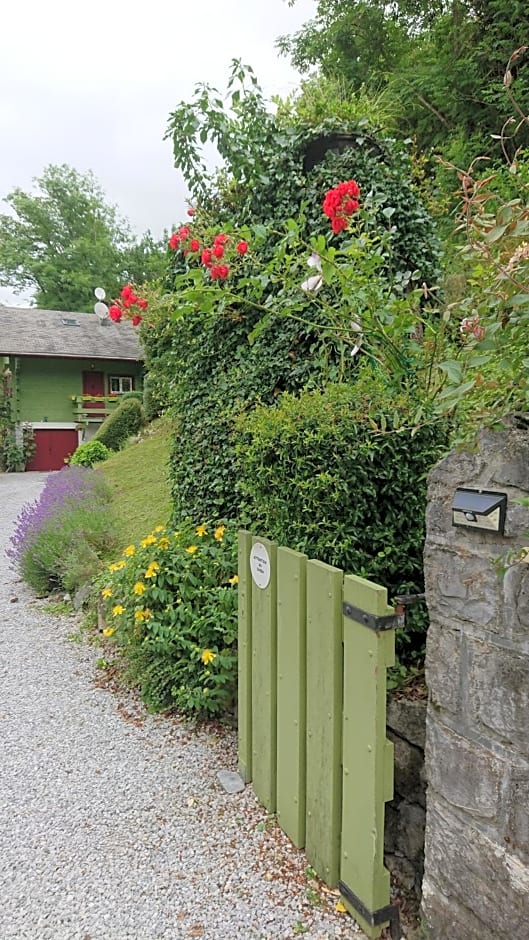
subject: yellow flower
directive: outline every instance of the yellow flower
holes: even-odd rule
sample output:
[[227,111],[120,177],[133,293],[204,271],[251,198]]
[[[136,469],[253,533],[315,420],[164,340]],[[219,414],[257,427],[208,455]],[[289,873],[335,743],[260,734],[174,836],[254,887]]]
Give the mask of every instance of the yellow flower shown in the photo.
[[156,543],[157,539],[156,538],[153,534],[150,534],[140,542],[142,548],[143,546],[144,548]]
[[201,537],[207,534],[207,528],[205,524],[200,524],[202,525],[197,526],[196,530],[197,536]]
[[121,570],[126,567],[126,562],[122,560],[118,561],[120,562],[115,563],[111,563],[109,566],[109,571],[113,573],[118,571]]
[[110,598],[112,595],[112,591],[110,588],[106,587],[101,591],[102,598]]
[[191,545],[185,549],[186,552],[192,555],[198,551],[198,546],[195,545]]
[[228,583],[232,585],[235,585],[239,583],[239,578],[237,574],[234,574],[229,580],[228,578]]
[[113,606],[112,613],[114,617],[118,616],[124,613],[125,611],[125,607],[120,604]]
[[145,573],[145,578],[152,578],[156,577],[156,573],[160,570],[160,565],[156,561],[152,561],[149,565]]
[[144,593],[146,589],[146,587],[144,583],[140,581],[139,581],[135,583],[133,590],[136,595],[140,595]]
[[132,557],[135,553],[136,549],[134,544],[131,544],[125,548],[123,552],[124,555],[128,557]]
[[206,647],[203,651],[201,655],[202,662],[207,666],[210,663],[215,659],[217,654],[210,649]]
[[163,525],[159,525],[154,528],[154,532],[163,532],[165,531],[165,527]]
[[163,550],[169,548],[170,543],[168,538],[166,537],[161,537],[158,543],[158,547]]
[[138,609],[134,615],[136,621],[139,622],[147,621],[152,618],[152,612],[148,609]]
[[214,532],[214,536],[215,540],[219,541],[223,541],[223,537],[226,527],[223,525],[221,525],[216,528]]
[[113,635],[115,631],[115,627],[106,627],[108,628],[104,628],[102,632],[105,637],[109,637]]

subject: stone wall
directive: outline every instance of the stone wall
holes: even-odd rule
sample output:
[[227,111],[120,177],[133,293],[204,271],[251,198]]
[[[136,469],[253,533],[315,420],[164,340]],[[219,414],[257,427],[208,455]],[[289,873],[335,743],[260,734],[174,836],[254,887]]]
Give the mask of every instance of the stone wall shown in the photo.
[[[426,775],[428,784],[423,911],[430,940],[525,940],[529,935],[529,563],[515,563],[503,577],[498,571],[497,560],[510,549],[529,545],[529,510],[514,501],[529,494],[529,433],[514,427],[508,431],[483,433],[475,453],[452,453],[435,468],[430,477],[425,556],[426,593],[431,622],[427,646],[427,682],[429,690],[426,751]],[[451,526],[451,506],[456,487],[465,486],[508,493],[505,535]]]
[[425,729],[426,721],[426,702],[422,700],[413,700],[390,695],[387,711],[387,737],[394,743],[394,799],[386,804],[385,831],[385,863],[399,885],[413,892],[419,899],[424,865],[424,838],[426,807],[426,790],[424,768]]

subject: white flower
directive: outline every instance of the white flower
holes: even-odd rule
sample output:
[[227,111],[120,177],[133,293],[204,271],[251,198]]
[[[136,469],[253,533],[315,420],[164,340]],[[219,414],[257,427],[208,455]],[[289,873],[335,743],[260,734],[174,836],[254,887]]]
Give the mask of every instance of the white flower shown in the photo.
[[323,282],[323,278],[321,274],[311,276],[304,281],[301,285],[301,289],[306,292],[311,291],[316,291],[322,286]]
[[308,277],[301,285],[301,289],[306,292],[319,290],[323,283],[322,268],[321,259],[317,253],[313,252],[307,260],[308,266],[316,269],[319,273]]
[[321,259],[317,253],[313,252],[308,258],[307,263],[309,267],[315,267],[321,274],[322,268]]
[[363,333],[361,325],[355,321],[351,321],[350,327],[352,331],[356,332],[358,335],[357,341],[350,353],[351,357],[353,357],[359,352],[363,342]]

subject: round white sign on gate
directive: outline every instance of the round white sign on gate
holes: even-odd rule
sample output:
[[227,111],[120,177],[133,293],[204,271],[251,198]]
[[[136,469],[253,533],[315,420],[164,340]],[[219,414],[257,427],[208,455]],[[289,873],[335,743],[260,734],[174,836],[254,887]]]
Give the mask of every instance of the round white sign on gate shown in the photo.
[[252,547],[250,554],[250,566],[253,580],[257,587],[263,589],[267,587],[270,581],[271,571],[270,557],[266,548],[262,543],[256,542]]

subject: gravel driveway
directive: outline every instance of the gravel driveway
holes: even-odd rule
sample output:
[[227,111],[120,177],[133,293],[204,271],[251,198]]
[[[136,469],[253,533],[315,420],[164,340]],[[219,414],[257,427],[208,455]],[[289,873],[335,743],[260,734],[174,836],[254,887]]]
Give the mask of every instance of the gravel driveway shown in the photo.
[[306,936],[312,940],[363,937],[347,916],[334,912],[335,899],[306,877],[306,859],[265,815],[248,786],[243,793],[228,795],[217,782],[217,771],[236,769],[236,742],[232,733],[212,725],[198,731],[175,719],[147,715],[135,699],[96,686],[98,650],[70,638],[79,630],[75,618],[53,614],[46,601],[35,599],[10,569],[4,552],[15,518],[23,503],[37,498],[47,474],[0,474],[0,940],[167,940],[196,937],[229,940]]

